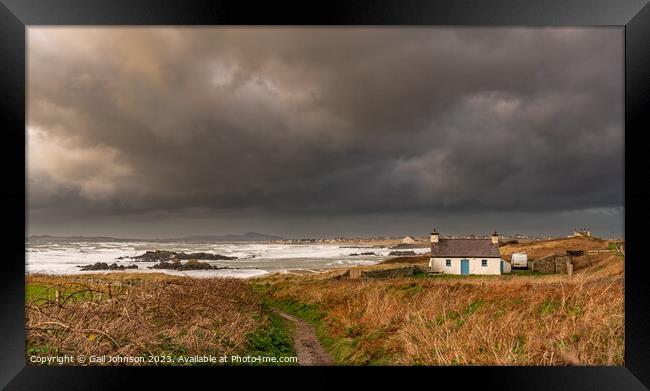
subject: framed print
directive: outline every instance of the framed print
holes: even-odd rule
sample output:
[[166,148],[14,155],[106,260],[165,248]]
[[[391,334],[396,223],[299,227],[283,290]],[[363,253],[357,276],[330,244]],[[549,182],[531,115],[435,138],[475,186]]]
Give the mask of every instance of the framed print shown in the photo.
[[340,372],[364,382],[385,369],[401,376],[455,380],[462,388],[473,380],[502,389],[648,389],[648,295],[642,251],[646,211],[644,142],[648,103],[648,37],[650,10],[645,1],[547,2],[496,1],[267,3],[140,1],[2,1],[0,42],[3,50],[1,111],[6,124],[5,173],[6,256],[3,266],[2,385],[10,389],[111,389],[131,385],[129,375],[148,378],[152,387],[193,376],[180,367],[202,367],[199,376],[240,378],[266,385],[272,378],[318,368],[319,376],[336,384]]

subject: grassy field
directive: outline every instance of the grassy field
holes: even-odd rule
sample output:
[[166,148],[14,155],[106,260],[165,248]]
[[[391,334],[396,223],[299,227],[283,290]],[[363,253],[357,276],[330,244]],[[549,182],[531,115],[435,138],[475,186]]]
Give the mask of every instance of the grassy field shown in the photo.
[[500,247],[500,252],[503,259],[510,259],[512,254],[516,252],[526,252],[529,259],[538,259],[550,255],[565,255],[567,250],[589,250],[608,249],[609,242],[598,238],[577,237],[573,238],[553,239],[536,241],[524,243],[511,244]]
[[67,355],[117,355],[143,357],[161,357],[155,364],[172,364],[168,357],[178,364],[176,359],[180,356],[208,355],[219,356],[241,355],[294,356],[286,324],[272,313],[245,281],[232,279],[203,279],[179,278],[162,275],[108,275],[88,277],[63,277],[29,276],[26,287],[26,313],[27,355],[56,356]]
[[[26,280],[26,307],[27,355],[61,355],[65,354],[146,356],[155,355],[177,356],[209,354],[217,356],[237,354],[246,355],[293,356],[291,325],[270,311],[274,307],[299,317],[312,324],[319,339],[338,364],[369,365],[624,365],[624,258],[612,252],[576,257],[574,276],[539,274],[524,270],[501,276],[472,276],[416,274],[410,277],[383,279],[339,279],[342,269],[307,275],[278,274],[247,280],[225,279],[195,279],[158,274],[122,273],[63,277],[31,275]],[[511,252],[526,251],[531,259],[553,254],[564,254],[567,249],[607,249],[610,243],[591,239],[564,239],[508,245],[501,248],[506,260]],[[398,258],[380,265],[361,267],[365,269],[400,268],[409,263],[423,264],[428,259],[424,256]]]
[[[544,275],[523,271],[501,276],[416,275],[412,277],[377,280],[332,279],[328,274],[313,276],[271,276],[255,280],[257,290],[264,292],[275,305],[309,321],[314,325],[321,340],[339,363],[357,365],[615,365],[624,365],[624,258],[613,254],[599,254],[576,258],[576,273],[571,277],[564,275]],[[528,248],[516,244],[518,251],[531,249],[535,256],[549,255],[549,251],[563,254],[566,248],[573,248],[577,243],[572,239],[545,243],[531,243]],[[591,245],[593,241],[588,240],[584,244]]]

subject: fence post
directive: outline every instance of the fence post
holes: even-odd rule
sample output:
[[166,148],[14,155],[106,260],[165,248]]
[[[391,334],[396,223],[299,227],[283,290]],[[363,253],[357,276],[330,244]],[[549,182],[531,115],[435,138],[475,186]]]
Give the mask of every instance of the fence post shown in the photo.
[[572,277],[573,271],[573,264],[569,262],[567,262],[567,273],[569,277]]
[[60,306],[61,304],[60,296],[60,292],[58,288],[55,291],[55,300],[57,305]]

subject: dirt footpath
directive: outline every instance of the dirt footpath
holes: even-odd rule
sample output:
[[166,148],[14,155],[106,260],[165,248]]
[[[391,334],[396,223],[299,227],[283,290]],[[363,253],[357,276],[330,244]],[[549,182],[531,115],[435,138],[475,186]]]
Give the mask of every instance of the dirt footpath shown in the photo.
[[313,327],[304,321],[274,308],[273,311],[294,324],[294,329],[292,337],[299,364],[303,366],[319,366],[332,365],[333,361],[330,355],[324,349],[321,345],[316,336]]

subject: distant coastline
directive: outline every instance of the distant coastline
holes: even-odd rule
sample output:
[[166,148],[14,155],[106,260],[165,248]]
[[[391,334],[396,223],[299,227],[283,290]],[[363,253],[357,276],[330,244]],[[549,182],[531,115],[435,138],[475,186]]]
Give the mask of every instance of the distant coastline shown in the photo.
[[26,240],[31,240],[48,239],[60,241],[75,241],[106,242],[110,241],[119,242],[195,242],[199,243],[204,242],[246,242],[283,240],[284,238],[277,236],[254,232],[248,232],[244,234],[208,235],[196,235],[172,238],[121,238],[106,236],[68,236],[46,235],[29,235]]

